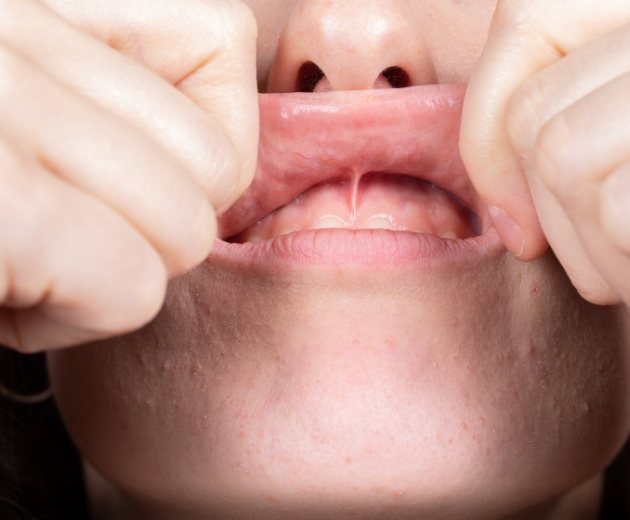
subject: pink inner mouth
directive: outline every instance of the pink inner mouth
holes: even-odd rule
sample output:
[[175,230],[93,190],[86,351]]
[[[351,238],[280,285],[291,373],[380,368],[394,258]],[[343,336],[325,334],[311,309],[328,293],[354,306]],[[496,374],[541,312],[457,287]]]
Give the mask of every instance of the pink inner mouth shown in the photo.
[[242,243],[268,240],[296,232],[317,229],[383,229],[433,235],[447,239],[466,239],[480,235],[490,225],[486,209],[473,188],[459,154],[458,138],[465,87],[461,85],[433,85],[394,90],[335,92],[319,94],[282,94],[260,95],[261,131],[258,167],[255,179],[246,193],[220,220],[221,237],[231,242]]
[[315,186],[284,206],[275,211],[231,240],[238,243],[266,240],[298,231],[314,229],[384,229],[431,234],[447,239],[466,239],[480,234],[477,216],[462,204],[454,195],[430,183],[407,176],[387,174],[368,174],[358,178],[340,179]]

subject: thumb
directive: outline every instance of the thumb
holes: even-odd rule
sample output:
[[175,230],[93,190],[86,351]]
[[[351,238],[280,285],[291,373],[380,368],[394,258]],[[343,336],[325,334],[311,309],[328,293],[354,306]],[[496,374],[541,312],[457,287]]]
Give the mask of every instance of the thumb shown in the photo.
[[547,245],[532,199],[527,179],[523,173],[521,160],[511,146],[508,128],[510,124],[511,103],[528,79],[593,39],[622,26],[630,14],[630,3],[625,0],[610,0],[603,4],[594,0],[578,0],[570,2],[499,0],[490,31],[488,42],[470,82],[465,102],[460,141],[462,157],[477,190],[488,205],[496,228],[506,247],[522,260],[533,260],[545,252]]

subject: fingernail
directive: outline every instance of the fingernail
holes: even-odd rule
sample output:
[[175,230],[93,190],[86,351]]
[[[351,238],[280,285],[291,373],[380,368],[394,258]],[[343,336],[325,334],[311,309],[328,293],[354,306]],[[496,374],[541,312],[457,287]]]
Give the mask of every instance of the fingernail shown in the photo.
[[498,235],[505,246],[517,258],[521,257],[525,249],[525,237],[520,227],[504,211],[497,207],[490,207],[489,212]]

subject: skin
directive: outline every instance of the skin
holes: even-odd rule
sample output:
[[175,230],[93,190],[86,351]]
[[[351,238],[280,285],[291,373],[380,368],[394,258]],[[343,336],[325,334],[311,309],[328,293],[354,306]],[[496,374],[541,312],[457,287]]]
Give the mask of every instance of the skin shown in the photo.
[[[254,69],[256,25],[251,13],[241,4],[229,1],[191,2],[183,13],[173,2],[109,2],[106,9],[91,2],[56,0],[2,3],[0,59],[4,77],[0,89],[5,115],[0,133],[3,186],[1,219],[15,224],[2,230],[0,342],[26,352],[65,347],[137,329],[154,317],[163,302],[167,280],[190,269],[206,258],[216,235],[216,211],[227,208],[249,184],[254,173],[258,131],[257,104]],[[42,254],[38,248],[41,243],[50,244]],[[127,296],[130,284],[134,287],[132,299]],[[231,40],[221,37],[227,30]]]
[[[169,2],[90,9],[89,2],[24,2],[19,5],[53,10],[23,13],[8,1],[15,24],[3,23],[2,66],[18,74],[19,81],[2,81],[1,97],[9,115],[0,130],[9,193],[35,192],[41,204],[0,208],[20,224],[5,233],[2,341],[26,352],[61,347],[129,332],[151,320],[161,305],[167,278],[172,278],[163,308],[150,325],[132,334],[48,355],[55,395],[72,437],[107,492],[103,513],[119,518],[322,519],[563,518],[561,497],[600,474],[629,435],[630,330],[626,307],[594,304],[628,302],[626,217],[612,197],[624,193],[628,111],[624,109],[628,40],[628,9],[619,1],[606,8],[585,0],[568,13],[545,2],[428,0],[412,2],[249,1],[258,26],[258,83],[260,90],[285,91],[305,58],[319,63],[330,88],[372,88],[381,70],[404,59],[414,83],[470,83],[461,138],[463,157],[480,194],[495,208],[495,225],[505,245],[526,264],[501,249],[462,284],[440,270],[427,277],[417,268],[271,267],[247,270],[212,257],[191,271],[211,248],[214,213],[229,205],[252,177],[256,127],[253,17],[239,3],[223,1],[191,2],[189,10],[168,11]],[[93,74],[78,75],[65,58],[68,48],[52,46],[44,60],[35,50],[47,36],[52,41],[72,41],[83,64],[98,63]],[[137,184],[103,182],[104,174],[88,167],[87,160],[115,170],[139,172]],[[147,99],[105,88],[124,72],[124,82],[137,82]],[[34,237],[33,244],[50,243],[51,254],[37,255],[19,236]],[[14,30],[25,19],[40,21],[36,31]],[[60,144],[46,150],[53,132],[64,132]],[[39,97],[31,119],[17,115]],[[72,23],[53,31],[55,15]],[[91,144],[96,138],[107,152],[101,157]],[[239,30],[220,32],[218,19]],[[80,233],[79,223],[103,233]],[[47,127],[50,118],[69,122]],[[71,107],[56,115],[54,106]],[[66,221],[50,216],[70,213]],[[360,15],[362,32],[353,29]]]
[[536,258],[549,242],[576,288],[589,302],[615,304],[630,301],[630,283],[626,274],[629,268],[630,238],[625,223],[629,215],[630,179],[627,148],[629,109],[624,101],[630,80],[630,5],[622,1],[611,1],[604,10],[587,23],[594,12],[592,2],[582,0],[575,3],[569,14],[558,3],[530,2],[523,6],[516,1],[501,2],[498,7],[483,58],[471,81],[462,131],[461,150],[478,192],[495,208],[495,225],[507,247],[522,259]]

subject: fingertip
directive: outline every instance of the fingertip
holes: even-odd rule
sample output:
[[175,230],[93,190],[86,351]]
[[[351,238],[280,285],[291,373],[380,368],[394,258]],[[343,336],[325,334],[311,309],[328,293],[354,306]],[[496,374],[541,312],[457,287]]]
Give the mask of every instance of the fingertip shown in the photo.
[[185,237],[180,244],[181,250],[175,252],[171,257],[166,260],[167,265],[168,277],[172,279],[194,268],[200,264],[208,257],[217,236],[218,230],[218,224],[216,214],[210,202],[204,198],[201,202],[198,211],[197,216],[190,225]]
[[[88,287],[86,283],[80,284],[76,283],[72,295],[64,298],[58,297],[46,313],[51,320],[66,327],[75,334],[79,333],[84,339],[95,340],[129,333],[139,329],[152,321],[160,311],[164,302],[168,286],[168,269],[163,257],[147,242],[139,240],[129,248],[127,257],[115,263],[109,263],[110,270],[100,272],[93,270],[86,272],[86,276],[92,278],[92,287]],[[88,289],[94,293],[90,301],[87,297]],[[68,305],[67,301],[76,301],[76,305]],[[119,249],[123,249],[124,241]]]
[[161,309],[166,295],[168,280],[167,271],[162,259],[156,255],[152,258],[147,256],[144,266],[144,272],[133,281],[133,300],[125,312],[126,322],[117,324],[117,327],[105,329],[107,335],[119,334],[121,329],[126,333],[140,328],[151,322],[157,315]]
[[524,223],[520,218],[518,222],[508,212],[496,206],[491,206],[488,210],[492,220],[494,228],[506,249],[515,257],[520,260],[526,262],[535,260],[544,254],[548,248],[548,244],[538,221]]
[[488,208],[494,227],[504,246],[516,257],[520,258],[524,252],[526,243],[524,234],[521,228],[505,211],[498,207],[493,206]]
[[528,262],[535,261],[544,255],[549,250],[549,244],[539,224],[534,224],[525,235],[525,244],[520,256],[516,257],[521,261]]

